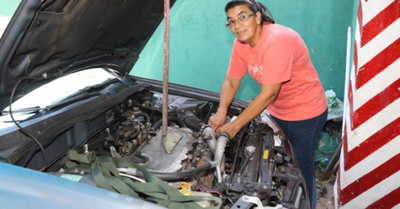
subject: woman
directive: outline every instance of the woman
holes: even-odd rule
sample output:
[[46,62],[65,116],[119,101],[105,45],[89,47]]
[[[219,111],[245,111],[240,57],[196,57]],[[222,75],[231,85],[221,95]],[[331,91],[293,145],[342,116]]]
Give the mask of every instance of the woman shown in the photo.
[[[278,124],[289,138],[297,157],[299,165],[306,182],[312,209],[316,206],[315,171],[313,165],[314,151],[319,134],[327,117],[327,105],[324,91],[317,74],[311,62],[308,50],[302,39],[294,30],[275,23],[272,17],[267,14],[265,6],[252,0],[233,0],[227,3],[225,10],[228,21],[227,25],[236,38],[234,42],[228,70],[221,89],[219,109],[209,120],[209,124],[217,133],[226,132],[233,138],[241,128],[267,108],[271,116]],[[232,101],[240,85],[242,77],[248,72],[261,86],[261,91],[242,113],[233,121],[225,124],[228,106]]]

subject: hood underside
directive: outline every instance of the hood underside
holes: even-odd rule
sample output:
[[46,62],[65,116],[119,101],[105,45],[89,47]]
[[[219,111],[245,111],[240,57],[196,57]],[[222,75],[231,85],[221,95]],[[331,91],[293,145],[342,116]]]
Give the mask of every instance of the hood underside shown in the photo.
[[50,78],[75,70],[91,66],[112,66],[122,74],[128,73],[138,58],[139,54],[163,18],[164,8],[163,0],[49,0],[45,1],[33,0],[23,0],[17,10],[0,43],[0,55],[1,79],[0,88],[1,102],[0,106],[4,107],[3,103],[8,102],[10,93],[19,79],[28,77],[27,81],[21,82],[17,89],[17,97],[29,92],[35,86],[40,85],[38,81],[45,77]]

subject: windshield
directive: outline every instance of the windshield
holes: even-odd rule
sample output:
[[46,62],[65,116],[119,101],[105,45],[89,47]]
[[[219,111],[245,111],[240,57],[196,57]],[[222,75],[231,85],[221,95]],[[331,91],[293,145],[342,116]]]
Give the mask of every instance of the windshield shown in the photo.
[[[95,68],[77,72],[57,79],[49,83],[38,88],[16,101],[12,105],[12,109],[14,118],[18,121],[23,120],[31,116],[41,109],[47,107],[47,106],[56,104],[65,98],[87,87],[103,83],[103,82],[108,80],[114,78],[111,74],[104,70],[100,68]],[[13,122],[9,114],[9,106],[3,110],[3,116],[0,116],[0,128],[5,127],[3,126],[13,125]]]

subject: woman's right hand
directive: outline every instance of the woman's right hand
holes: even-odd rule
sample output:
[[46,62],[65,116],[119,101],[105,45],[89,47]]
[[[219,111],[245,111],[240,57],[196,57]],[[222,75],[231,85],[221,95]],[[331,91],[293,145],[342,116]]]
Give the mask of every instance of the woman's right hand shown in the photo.
[[235,77],[227,75],[223,83],[221,90],[220,97],[220,101],[217,112],[209,118],[208,124],[212,127],[217,134],[217,130],[226,123],[227,112],[230,105],[240,85],[242,77]]
[[217,113],[213,115],[209,118],[208,123],[213,129],[215,131],[220,127],[225,124],[226,120],[226,114],[222,112],[217,111]]

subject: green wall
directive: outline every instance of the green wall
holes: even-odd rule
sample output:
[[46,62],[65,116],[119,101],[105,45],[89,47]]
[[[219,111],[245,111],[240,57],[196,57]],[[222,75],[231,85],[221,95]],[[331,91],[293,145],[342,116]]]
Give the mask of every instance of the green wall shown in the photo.
[[11,17],[15,11],[21,1],[22,0],[0,0],[0,15],[8,17]]
[[[178,0],[171,11],[170,36],[170,82],[178,83],[206,89],[212,91],[219,92],[223,80],[225,76],[229,61],[231,48],[234,37],[225,25],[226,17],[223,10],[227,0]],[[354,1],[336,0],[328,0],[324,1],[316,0],[259,0],[270,9],[275,18],[277,23],[293,28],[303,37],[309,49],[312,61],[317,70],[325,90],[332,89],[336,92],[339,99],[343,100],[346,54],[347,27],[351,25]],[[162,80],[163,64],[163,22],[142,52],[141,57],[134,67],[134,74],[155,79]],[[236,97],[245,100],[255,97],[259,91],[259,85],[248,76],[246,76]]]
[[[225,76],[228,65],[232,43],[234,38],[229,29],[225,27],[226,17],[223,10],[227,0],[178,0],[171,11],[170,40],[170,82],[183,84],[218,92]],[[259,0],[270,9],[278,23],[295,29],[304,39],[309,49],[312,61],[317,70],[325,90],[332,89],[336,92],[339,99],[343,100],[345,69],[347,27],[353,24],[352,17],[357,1],[333,0],[296,0]],[[133,74],[155,79],[162,80],[163,64],[163,25],[162,23],[142,52],[141,57],[135,66]],[[246,75],[236,97],[245,100],[255,97],[259,91],[259,85]],[[0,0],[0,15],[11,17],[21,0]]]
[[354,1],[340,0],[328,0],[324,1],[316,0],[300,0],[296,1],[286,0],[275,1],[271,0],[267,0],[266,3],[276,19],[278,23],[285,25],[294,29],[302,36],[309,49],[310,55],[314,65],[319,75],[325,90],[332,89],[335,91],[339,99],[343,100],[346,60],[347,28],[352,25],[353,9]]

